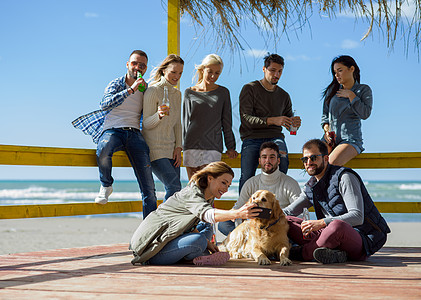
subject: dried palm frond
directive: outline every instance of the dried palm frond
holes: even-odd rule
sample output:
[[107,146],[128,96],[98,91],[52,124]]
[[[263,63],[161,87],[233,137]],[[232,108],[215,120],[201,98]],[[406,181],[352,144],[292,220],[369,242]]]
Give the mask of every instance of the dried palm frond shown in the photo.
[[[235,52],[244,48],[243,46],[246,41],[241,34],[242,26],[251,22],[263,37],[276,40],[283,34],[288,36],[288,32],[296,31],[308,23],[310,18],[315,12],[322,16],[327,16],[332,19],[339,13],[345,13],[353,15],[357,19],[362,19],[368,22],[368,29],[362,40],[372,34],[373,29],[377,27],[386,37],[388,47],[392,48],[396,39],[401,37],[405,40],[407,46],[412,42],[418,51],[421,41],[421,29],[420,25],[421,15],[421,0],[365,0],[238,0],[180,0],[180,9],[182,13],[188,13],[192,18],[198,27],[202,27],[206,32],[214,35],[215,43],[222,48],[228,47]],[[403,4],[411,8],[410,15],[402,15],[402,8]]]

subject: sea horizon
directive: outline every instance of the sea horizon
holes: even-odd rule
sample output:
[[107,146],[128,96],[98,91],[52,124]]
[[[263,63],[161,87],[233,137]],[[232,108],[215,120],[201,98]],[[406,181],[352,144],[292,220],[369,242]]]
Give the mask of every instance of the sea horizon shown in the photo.
[[[100,184],[98,180],[56,179],[48,180],[9,179],[0,181],[0,206],[5,205],[32,205],[43,204],[86,203],[92,202],[98,192]],[[421,202],[421,180],[363,180],[374,202]],[[133,180],[116,180],[113,185],[114,191],[109,201],[132,201],[141,200],[141,196],[137,181]],[[388,222],[421,222],[421,218],[420,214],[383,213],[383,215]],[[238,189],[239,181],[234,179],[227,193],[222,196],[222,200],[231,200],[235,201],[238,197]],[[77,216],[82,218],[103,217],[133,217],[140,218],[141,213],[125,213],[119,214]],[[158,199],[163,199],[165,194],[165,188],[159,180],[155,180],[156,194]],[[298,183],[302,189],[307,180],[299,180]],[[182,180],[183,187],[187,185],[188,180]],[[316,218],[313,214],[311,218]]]

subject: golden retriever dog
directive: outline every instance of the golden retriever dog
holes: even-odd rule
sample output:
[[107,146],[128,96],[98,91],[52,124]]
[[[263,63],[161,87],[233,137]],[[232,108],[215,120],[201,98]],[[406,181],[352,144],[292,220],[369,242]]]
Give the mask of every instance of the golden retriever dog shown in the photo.
[[268,265],[272,263],[268,257],[274,257],[280,261],[280,265],[290,265],[292,262],[288,259],[290,247],[289,240],[287,234],[289,227],[285,216],[274,194],[265,190],[258,190],[249,199],[248,203],[255,203],[260,207],[268,208],[272,210],[269,219],[256,218],[247,220],[233,230],[222,243],[220,246],[221,251],[225,251],[229,252],[230,256],[235,259],[244,258],[252,258],[260,265]]

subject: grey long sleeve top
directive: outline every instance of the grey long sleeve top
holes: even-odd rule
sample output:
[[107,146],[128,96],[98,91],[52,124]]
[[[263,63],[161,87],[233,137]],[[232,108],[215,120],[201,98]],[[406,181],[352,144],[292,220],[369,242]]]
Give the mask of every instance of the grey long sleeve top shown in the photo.
[[364,151],[361,126],[361,120],[367,119],[371,113],[373,102],[372,89],[367,85],[356,82],[350,90],[355,93],[356,96],[351,103],[348,98],[333,96],[329,104],[324,103],[321,121],[322,126],[327,123],[331,125],[331,130],[335,131],[336,135],[336,143],[339,144],[344,141],[358,145]]
[[[338,219],[343,221],[352,226],[357,226],[363,224],[364,220],[364,203],[358,178],[353,174],[347,172],[342,175],[339,185],[339,191],[343,199],[348,212],[342,215],[336,216],[330,216],[323,210],[325,216],[324,220],[327,226],[332,220]],[[308,208],[312,206],[311,202],[308,199],[304,192],[302,192],[297,200],[284,209],[283,210],[286,215],[290,215],[297,216],[303,212],[303,208]]]
[[193,149],[208,150],[215,150],[223,153],[223,143],[222,134],[227,149],[236,149],[235,137],[232,130],[232,110],[229,90],[221,85],[217,89],[207,92],[196,92],[189,88],[185,90],[183,106],[183,150]]

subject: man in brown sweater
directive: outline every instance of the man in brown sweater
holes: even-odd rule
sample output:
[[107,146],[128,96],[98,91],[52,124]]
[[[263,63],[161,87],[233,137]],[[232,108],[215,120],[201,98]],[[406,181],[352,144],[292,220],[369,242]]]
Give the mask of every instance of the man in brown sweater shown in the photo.
[[280,150],[280,162],[279,167],[280,171],[286,174],[288,169],[288,151],[285,141],[285,137],[282,131],[282,126],[288,129],[292,126],[297,127],[301,125],[301,118],[293,115],[292,104],[289,94],[277,85],[283,71],[284,65],[284,59],[280,56],[276,54],[270,54],[264,58],[263,79],[254,81],[245,85],[240,94],[240,115],[241,119],[240,134],[242,140],[241,159],[241,174],[239,188],[240,193],[243,185],[250,177],[254,176],[258,165],[259,151],[261,144],[268,141],[272,141],[276,143]]

